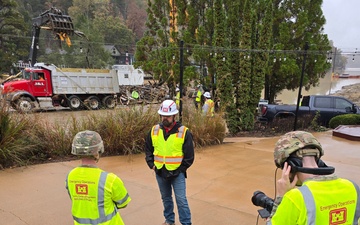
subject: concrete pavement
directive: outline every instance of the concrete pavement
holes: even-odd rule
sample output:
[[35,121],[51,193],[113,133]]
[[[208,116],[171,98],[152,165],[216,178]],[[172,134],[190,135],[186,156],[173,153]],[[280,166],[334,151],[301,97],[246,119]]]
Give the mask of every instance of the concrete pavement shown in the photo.
[[[273,138],[234,138],[226,139],[227,143],[219,146],[196,149],[196,157],[193,166],[188,170],[187,193],[194,225],[241,225],[256,224],[258,207],[254,206],[250,201],[254,191],[261,190],[270,197],[274,197],[275,166],[273,162],[273,148],[278,137]],[[73,224],[71,214],[71,203],[65,188],[64,182],[67,174],[72,168],[78,165],[80,161],[69,161],[31,166],[0,171],[0,225],[58,225]],[[154,174],[146,165],[143,154],[138,155],[109,157],[101,158],[98,164],[100,168],[118,175],[124,181],[132,200],[126,209],[119,210],[126,225],[160,225],[163,221],[161,200]],[[331,132],[315,133],[325,150],[325,155],[322,159],[329,165],[334,166],[338,175],[352,180],[360,184],[360,143],[332,136]],[[176,224],[179,225],[178,216],[176,211]],[[258,224],[265,224],[260,218]]]

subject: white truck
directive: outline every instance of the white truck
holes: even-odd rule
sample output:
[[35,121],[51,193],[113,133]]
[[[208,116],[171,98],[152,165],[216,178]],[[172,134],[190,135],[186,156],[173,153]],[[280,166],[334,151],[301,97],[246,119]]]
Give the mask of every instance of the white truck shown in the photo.
[[135,69],[133,65],[113,65],[111,69],[116,70],[117,76],[118,76],[119,86],[125,85],[132,86],[143,85],[144,83],[144,71],[141,69]]
[[34,67],[26,68],[22,71],[22,78],[18,80],[6,82],[1,85],[2,94],[10,104],[14,108],[18,111],[23,112],[29,112],[36,108],[42,109],[56,106],[69,107],[73,110],[79,110],[85,108],[95,110],[102,107],[107,108],[114,108],[117,103],[117,99],[119,91],[119,82],[116,70],[98,69],[65,68],[61,69],[52,64],[36,63]]

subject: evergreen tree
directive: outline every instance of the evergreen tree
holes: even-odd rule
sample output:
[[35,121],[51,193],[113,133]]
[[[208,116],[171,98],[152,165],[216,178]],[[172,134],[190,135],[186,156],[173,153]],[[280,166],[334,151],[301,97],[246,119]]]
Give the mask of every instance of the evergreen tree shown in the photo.
[[13,0],[2,0],[0,6],[0,64],[0,73],[11,73],[12,64],[16,62],[20,59],[26,58],[28,51],[23,47],[30,44],[30,40],[25,39],[27,28],[23,15],[18,11],[18,4]]
[[[277,50],[274,55],[274,61],[272,64],[272,70],[266,75],[265,90],[265,98],[274,103],[275,96],[284,89],[293,90],[299,87],[300,80],[302,69],[303,53],[305,42],[308,42],[310,47],[305,70],[303,84],[307,91],[311,86],[315,86],[319,83],[319,78],[324,77],[326,71],[330,68],[330,64],[326,62],[326,52],[331,50],[327,36],[322,33],[325,20],[321,10],[322,0],[287,0],[283,1],[275,1],[274,12],[273,49]],[[287,60],[275,60],[280,58]],[[279,55],[283,52],[282,56]]]

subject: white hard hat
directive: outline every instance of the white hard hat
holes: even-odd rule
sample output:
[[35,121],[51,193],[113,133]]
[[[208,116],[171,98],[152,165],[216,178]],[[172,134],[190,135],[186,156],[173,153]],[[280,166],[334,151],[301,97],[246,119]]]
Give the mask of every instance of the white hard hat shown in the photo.
[[97,156],[104,152],[104,147],[103,142],[101,137],[97,132],[93,131],[86,130],[78,133],[75,136],[72,143],[72,149],[71,153],[74,155],[85,155],[92,156],[90,155]]
[[177,92],[181,90],[177,87],[175,90]]
[[179,112],[174,101],[172,100],[165,100],[161,105],[158,111],[159,114],[164,116],[168,116],[175,115]]
[[210,92],[206,92],[202,95],[207,98],[211,98],[211,96]]

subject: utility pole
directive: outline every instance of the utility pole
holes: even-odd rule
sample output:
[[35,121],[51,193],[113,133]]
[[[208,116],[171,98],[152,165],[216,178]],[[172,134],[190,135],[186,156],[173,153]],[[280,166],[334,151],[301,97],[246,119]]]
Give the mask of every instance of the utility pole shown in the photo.
[[184,63],[183,56],[184,58],[183,51],[184,42],[182,39],[180,42],[180,82],[179,86],[180,96],[179,113],[179,121],[182,122],[182,106],[183,100],[182,102],[183,94],[182,92],[183,88],[183,79]]
[[302,65],[301,77],[300,82],[298,96],[296,110],[294,124],[294,129],[292,130],[296,131],[297,129],[297,121],[299,108],[300,100],[302,96],[301,93],[303,82],[304,75],[305,69],[306,60],[307,54],[307,50],[309,49],[309,45],[307,41],[305,44],[304,51],[304,53]]
[[337,48],[335,46],[334,50],[334,54],[332,68],[332,77],[334,77],[334,75],[336,63]]

